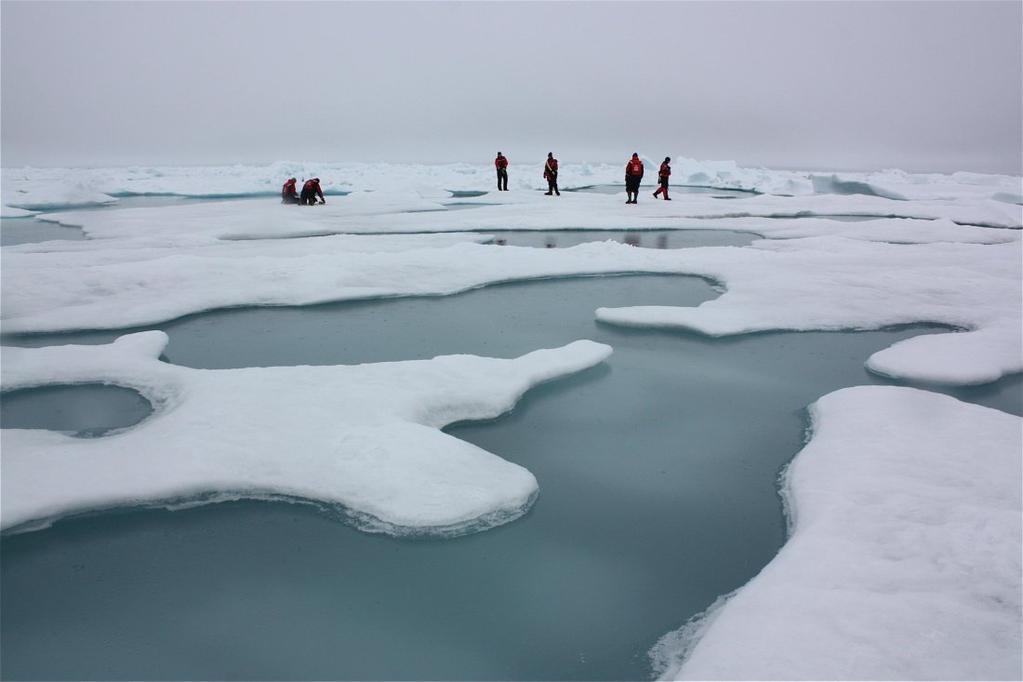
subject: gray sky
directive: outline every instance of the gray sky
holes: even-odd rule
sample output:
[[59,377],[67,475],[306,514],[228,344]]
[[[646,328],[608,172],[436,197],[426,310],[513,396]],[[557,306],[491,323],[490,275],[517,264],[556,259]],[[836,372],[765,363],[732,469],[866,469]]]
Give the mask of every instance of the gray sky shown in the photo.
[[664,2],[660,3],[504,2],[339,3],[29,2],[0,2],[3,165],[209,164],[282,160],[488,163],[499,148],[515,163],[540,160],[552,150],[564,161],[624,160],[632,151],[738,161],[744,165],[808,168],[875,168],[1022,173],[1023,2]]

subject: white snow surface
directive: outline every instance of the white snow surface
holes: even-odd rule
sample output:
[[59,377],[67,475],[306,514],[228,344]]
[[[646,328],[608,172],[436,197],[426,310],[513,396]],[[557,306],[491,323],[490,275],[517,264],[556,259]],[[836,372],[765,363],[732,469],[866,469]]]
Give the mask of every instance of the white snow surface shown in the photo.
[[493,418],[509,410],[529,387],[597,365],[612,353],[609,346],[586,340],[508,360],[463,355],[435,357],[431,360],[320,367],[287,367],[199,370],[171,365],[157,360],[169,340],[164,332],[152,331],[122,336],[109,345],[5,349],[2,390],[48,385],[99,382],[136,389],[154,405],[155,413],[137,425],[103,438],[76,438],[48,431],[8,429],[3,430],[2,527],[43,522],[72,512],[123,505],[178,504],[207,495],[223,498],[280,496],[343,507],[347,516],[363,529],[397,533],[418,532],[452,534],[474,531],[510,521],[524,513],[537,493],[537,482],[529,471],[439,430],[450,422]]
[[[490,156],[477,163],[422,164],[279,162],[261,165],[174,167],[56,168],[3,168],[0,200],[7,206],[43,210],[74,205],[102,204],[130,195],[176,195],[198,197],[277,195],[287,177],[319,177],[326,193],[411,191],[425,197],[447,197],[449,191],[480,191],[493,189],[496,181]],[[860,193],[906,199],[989,199],[997,195],[1010,202],[1022,194],[1019,177],[970,173],[940,174],[914,174],[896,170],[873,172],[811,172],[739,167],[734,161],[700,161],[668,152],[673,159],[673,184],[744,190],[768,194],[795,195]],[[561,157],[559,183],[563,188],[622,183],[627,152],[619,163],[587,163]],[[509,166],[510,187],[516,190],[546,188],[542,175],[544,159],[522,159],[506,148],[506,155],[514,162]],[[648,185],[656,182],[656,172],[665,153],[640,153],[646,165]]]
[[23,218],[32,216],[37,214],[37,212],[25,209],[9,207],[10,206],[0,206],[0,218],[8,219],[9,218]]
[[[624,196],[565,192],[561,198],[543,197],[538,165],[511,166],[513,191],[457,200],[473,207],[449,211],[450,190],[490,190],[491,165],[292,164],[170,169],[3,169],[3,204],[37,210],[96,203],[135,193],[223,196],[276,195],[284,177],[319,174],[327,191],[353,191],[316,207],[282,206],[273,198],[50,213],[34,218],[82,227],[89,239],[2,247],[2,322],[4,333],[134,327],[220,307],[302,304],[401,295],[448,294],[507,280],[613,273],[664,273],[704,277],[720,285],[722,296],[695,307],[637,306],[595,311],[602,323],[687,329],[714,336],[772,330],[873,329],[897,324],[938,323],[961,331],[925,332],[873,355],[867,367],[886,376],[949,384],[980,384],[1023,370],[1020,178],[971,174],[817,174],[755,170],[675,158],[673,182],[762,191],[744,198],[675,194],[674,201],[624,206]],[[173,505],[236,497],[274,497],[323,504],[368,531],[453,534],[480,530],[521,516],[537,493],[537,481],[528,471],[438,430],[453,421],[494,417],[508,410],[530,386],[598,364],[612,351],[588,340],[507,360],[462,356],[351,366],[195,370],[157,361],[168,337],[153,331],[123,336],[111,345],[3,349],[2,389],[98,381],[135,389],[151,401],[156,412],[138,425],[94,440],[35,430],[3,430],[0,510],[3,528],[26,528],[69,513],[126,504]],[[861,387],[826,395],[812,407],[813,437],[788,470],[784,489],[791,515],[791,539],[759,576],[681,634],[667,635],[657,652],[667,677],[710,679],[1020,679],[1020,418],[913,389]],[[750,231],[763,237],[747,247],[646,250],[601,239],[564,250],[487,245],[487,232],[566,229],[713,229]],[[619,183],[622,166],[563,164],[562,186]],[[850,215],[879,217],[860,223],[828,218]]]
[[1021,676],[1021,442],[1023,423],[1018,417],[929,392],[899,387],[854,387],[829,394],[812,405],[813,437],[788,468],[783,484],[790,516],[790,537],[776,557],[755,578],[682,632],[667,635],[651,654],[665,679],[790,680],[1019,680]]
[[[371,193],[332,198],[324,207],[285,206],[267,199],[48,214],[43,218],[81,227],[91,239],[4,247],[2,329],[8,333],[142,326],[209,309],[251,305],[294,305],[398,295],[449,294],[497,282],[546,277],[633,272],[689,274],[715,280],[725,289],[722,297],[693,308],[640,306],[596,311],[599,320],[614,324],[684,328],[715,336],[768,330],[867,329],[921,322],[947,325],[966,332],[918,336],[872,357],[870,369],[894,377],[954,384],[983,383],[1023,369],[1021,346],[1020,231],[959,225],[947,216],[965,214],[967,222],[999,220],[991,204],[1013,212],[1013,206],[989,200],[983,205],[951,202],[934,207],[934,219],[884,219],[854,222],[821,218],[691,218],[716,206],[790,204],[788,211],[825,198],[822,211],[849,212],[862,202],[903,207],[918,203],[863,196],[759,197],[728,200],[681,196],[675,201],[626,206],[619,196],[575,193],[553,198],[534,192],[509,192],[485,205],[463,210],[408,211],[409,205],[422,206],[424,199]],[[733,229],[754,231],[766,237],[749,246],[656,251],[597,241],[568,249],[534,249],[478,244],[486,235],[451,231],[567,228],[605,229]],[[450,232],[446,234],[394,234],[406,232]]]

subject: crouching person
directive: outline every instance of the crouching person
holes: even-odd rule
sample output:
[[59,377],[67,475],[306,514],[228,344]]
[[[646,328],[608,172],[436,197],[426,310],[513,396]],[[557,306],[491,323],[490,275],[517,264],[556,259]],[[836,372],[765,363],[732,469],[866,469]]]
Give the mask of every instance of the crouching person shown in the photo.
[[297,178],[292,177],[285,182],[282,188],[282,203],[289,204],[299,204],[299,195],[296,188]]
[[315,205],[318,196],[320,203],[326,204],[322,190],[319,183],[319,178],[312,178],[304,183],[299,202],[302,205]]

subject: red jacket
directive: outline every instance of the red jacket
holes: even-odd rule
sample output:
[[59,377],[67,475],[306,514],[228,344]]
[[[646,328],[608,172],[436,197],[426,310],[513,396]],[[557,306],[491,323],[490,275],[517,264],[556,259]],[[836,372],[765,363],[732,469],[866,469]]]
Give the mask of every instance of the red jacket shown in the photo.
[[303,188],[303,193],[304,195],[307,191],[312,192],[319,196],[320,200],[324,198],[322,191],[318,182],[314,179],[310,179],[305,182]]
[[297,195],[296,188],[296,181],[290,179],[285,182],[282,188],[282,198],[288,198],[293,197]]
[[550,178],[558,172],[558,163],[557,159],[551,158],[546,161],[545,165],[544,176],[546,178]]
[[500,170],[502,169],[506,169],[508,165],[508,161],[507,157],[500,156],[495,159],[495,165],[496,169]]
[[644,173],[644,167],[642,162],[639,158],[634,158],[629,160],[626,167],[626,175],[637,177],[642,177]]
[[659,177],[666,177],[670,176],[671,172],[670,165],[666,162],[662,162],[659,172]]

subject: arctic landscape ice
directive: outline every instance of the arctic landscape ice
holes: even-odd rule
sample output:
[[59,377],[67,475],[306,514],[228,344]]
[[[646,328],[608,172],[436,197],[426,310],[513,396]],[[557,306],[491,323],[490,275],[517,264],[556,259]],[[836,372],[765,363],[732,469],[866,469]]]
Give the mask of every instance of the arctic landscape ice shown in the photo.
[[[624,205],[618,165],[564,164],[561,197],[546,197],[535,167],[511,166],[512,192],[492,191],[493,170],[486,166],[276,163],[264,166],[3,169],[2,386],[3,666],[14,677],[413,679],[1020,679],[1021,670],[1022,190],[1018,175],[779,172],[676,157],[671,203],[653,200],[644,184],[639,206]],[[311,207],[280,204],[282,179],[320,176],[327,203]],[[177,656],[165,642],[191,652],[216,641],[217,654]]]

